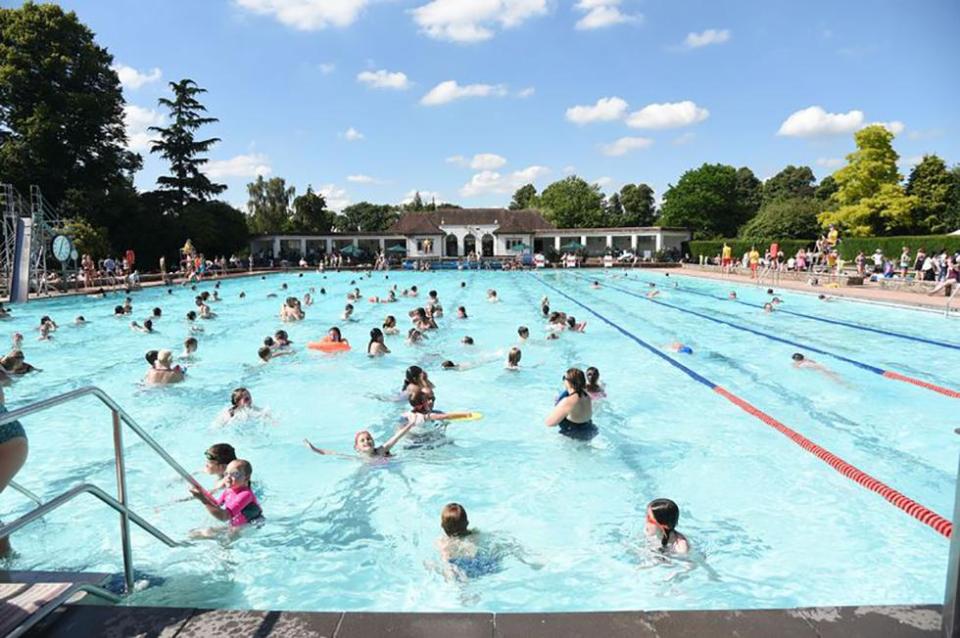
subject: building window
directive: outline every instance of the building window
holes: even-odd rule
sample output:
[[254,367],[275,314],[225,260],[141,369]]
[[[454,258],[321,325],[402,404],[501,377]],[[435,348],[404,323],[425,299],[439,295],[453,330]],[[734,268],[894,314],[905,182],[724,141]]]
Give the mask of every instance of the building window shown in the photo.
[[417,240],[417,249],[418,253],[423,254],[427,254],[432,253],[434,244],[432,239],[428,238],[421,238]]
[[507,250],[513,250],[517,246],[526,243],[520,238],[510,238],[505,240],[505,245]]

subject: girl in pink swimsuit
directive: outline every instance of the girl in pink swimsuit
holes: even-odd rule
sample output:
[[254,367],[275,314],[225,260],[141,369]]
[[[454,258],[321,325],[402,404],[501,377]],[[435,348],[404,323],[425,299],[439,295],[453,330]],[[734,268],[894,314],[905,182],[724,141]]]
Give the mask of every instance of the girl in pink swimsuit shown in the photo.
[[263,517],[262,510],[255,495],[252,490],[249,483],[252,472],[252,466],[248,461],[241,459],[236,459],[228,464],[224,477],[226,482],[226,487],[220,497],[214,500],[207,494],[195,488],[190,489],[194,496],[203,503],[212,516],[222,521],[229,521],[230,527],[241,527],[249,523],[260,521]]

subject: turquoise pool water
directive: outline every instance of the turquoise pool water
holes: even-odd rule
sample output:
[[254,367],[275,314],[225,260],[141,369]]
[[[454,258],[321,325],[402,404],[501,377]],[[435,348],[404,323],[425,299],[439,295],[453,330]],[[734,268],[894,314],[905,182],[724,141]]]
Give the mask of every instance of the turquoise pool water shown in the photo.
[[[792,367],[794,348],[590,283],[595,278],[643,294],[656,281],[663,301],[955,389],[960,351],[716,300],[690,291],[726,296],[730,285],[650,273],[562,273],[392,272],[365,279],[350,273],[283,274],[223,281],[215,320],[207,321],[186,383],[175,387],[144,388],[145,350],[182,347],[194,293],[184,288],[135,292],[133,319],[143,320],[155,305],[165,314],[153,336],[136,333],[110,315],[119,298],[31,301],[0,327],[24,332],[26,359],[44,371],[21,379],[6,393],[10,408],[89,384],[101,386],[203,483],[203,451],[214,442],[229,442],[249,461],[268,523],[232,541],[199,541],[171,550],[134,528],[134,563],[147,586],[128,600],[133,604],[313,610],[474,611],[755,608],[819,605],[933,603],[941,601],[949,541],[811,455],[545,285],[553,285],[658,349],[679,339],[692,347],[694,355],[668,354],[762,409],[827,449],[949,519],[951,515],[958,449],[957,400],[887,379],[825,356],[811,355],[844,379]],[[47,499],[84,480],[115,490],[109,412],[90,398],[25,420],[32,454],[17,479]],[[91,498],[78,500],[15,537],[14,569],[121,570],[117,516]],[[482,410],[484,420],[448,425],[444,446],[397,450],[396,460],[380,467],[312,454],[302,440],[349,453],[356,430],[369,428],[380,443],[394,430],[404,405],[385,400],[398,391],[407,365],[424,366],[434,381],[440,410]],[[182,502],[186,486],[145,446],[127,435],[128,482],[133,508],[177,540],[216,523],[195,500]],[[391,304],[357,303],[353,322],[338,320],[355,277],[364,297],[385,294],[391,284],[437,290],[448,314],[423,346],[408,346],[401,337],[386,337],[393,354],[374,360],[364,355],[368,332],[393,313],[405,332],[415,299]],[[960,344],[955,325],[938,315],[783,292],[784,308]],[[446,581],[438,567],[439,512],[447,501],[460,501],[499,559],[493,572],[464,582]],[[569,366],[598,366],[609,396],[594,408],[600,435],[588,443],[569,440],[542,425]],[[656,497],[672,497],[681,507],[680,526],[695,548],[689,558],[664,560],[643,541],[645,503]],[[538,306],[544,294],[554,307],[588,322],[586,332],[547,342]],[[284,283],[300,298],[309,286],[327,288],[302,323],[282,324],[276,317]],[[287,328],[297,354],[261,366],[255,353],[263,337]],[[264,417],[221,422],[232,388],[248,387]],[[331,357],[303,348],[335,324],[357,349]],[[532,328],[518,373],[503,370],[503,361],[521,323]],[[0,500],[5,521],[27,510],[30,504],[9,489]],[[40,316],[51,315],[62,325],[51,342],[36,341]],[[742,300],[763,303],[765,290],[733,285]],[[477,365],[454,373],[439,369],[444,358]],[[497,288],[502,303],[486,303],[486,289]],[[93,322],[83,328],[69,325],[78,313]],[[454,319],[458,305],[466,306],[470,319]],[[476,339],[472,348],[459,343],[464,334]]]

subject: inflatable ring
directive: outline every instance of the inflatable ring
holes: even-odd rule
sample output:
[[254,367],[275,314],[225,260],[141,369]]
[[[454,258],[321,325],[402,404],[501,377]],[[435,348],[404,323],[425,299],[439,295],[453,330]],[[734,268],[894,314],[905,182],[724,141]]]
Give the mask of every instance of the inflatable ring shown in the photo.
[[310,349],[329,353],[336,352],[349,351],[351,348],[349,344],[345,342],[323,341],[318,341],[316,342],[308,342],[306,346]]

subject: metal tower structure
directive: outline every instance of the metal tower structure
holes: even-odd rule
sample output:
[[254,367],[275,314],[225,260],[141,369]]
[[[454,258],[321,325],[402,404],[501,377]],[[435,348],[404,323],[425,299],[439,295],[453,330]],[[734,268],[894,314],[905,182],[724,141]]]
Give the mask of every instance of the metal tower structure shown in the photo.
[[0,294],[9,296],[13,269],[14,255],[16,239],[17,223],[18,218],[30,215],[28,204],[12,184],[0,184],[0,211],[2,211],[2,248],[0,248]]
[[54,236],[63,233],[64,222],[59,213],[43,196],[39,187],[35,185],[30,186],[29,199],[22,196],[12,184],[0,184],[0,214],[2,214],[2,244],[0,244],[0,295],[10,295],[18,219],[22,217],[33,218],[33,230],[30,249],[30,290],[34,292],[45,291],[48,272],[55,270],[59,263],[48,264],[50,253],[50,245]]

